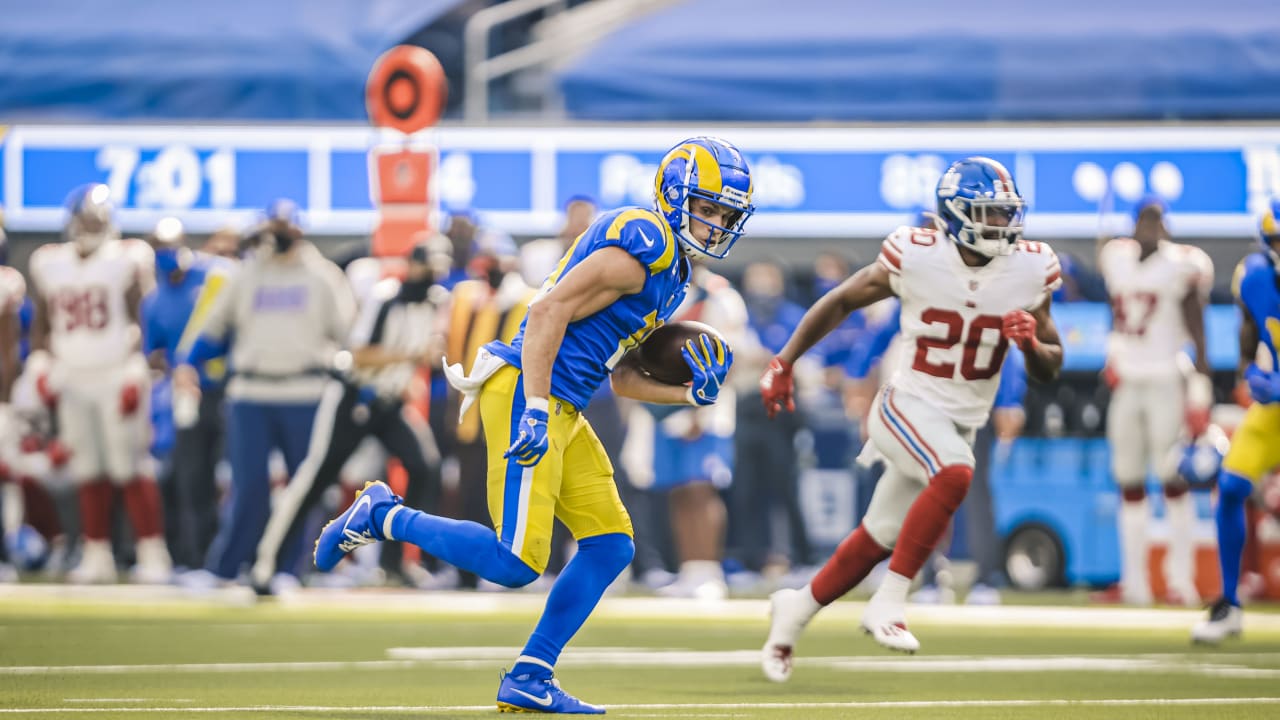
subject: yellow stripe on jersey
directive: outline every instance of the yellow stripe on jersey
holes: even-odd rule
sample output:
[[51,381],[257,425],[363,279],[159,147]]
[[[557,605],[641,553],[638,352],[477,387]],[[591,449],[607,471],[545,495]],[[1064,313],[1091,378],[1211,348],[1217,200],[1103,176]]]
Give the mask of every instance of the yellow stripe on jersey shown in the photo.
[[[226,285],[227,277],[224,273],[211,272],[206,275],[204,283],[178,344],[178,352],[185,352],[193,345],[204,325],[206,319],[219,295]],[[226,374],[226,360],[222,358],[215,358],[206,362],[204,368],[208,377],[213,380],[221,380]]]
[[651,210],[635,208],[620,213],[614,220],[606,232],[606,240],[616,240],[620,238],[623,228],[630,222],[634,220],[646,220],[652,222],[660,230],[664,244],[663,254],[656,260],[648,265],[650,274],[657,274],[670,267],[675,258],[675,239],[665,221]]

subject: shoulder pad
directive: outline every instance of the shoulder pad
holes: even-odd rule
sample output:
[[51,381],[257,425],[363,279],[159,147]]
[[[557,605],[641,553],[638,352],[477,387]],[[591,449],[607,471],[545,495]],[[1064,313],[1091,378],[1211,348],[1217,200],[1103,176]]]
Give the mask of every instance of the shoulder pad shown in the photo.
[[640,208],[628,208],[614,216],[605,231],[603,245],[617,245],[635,257],[648,268],[650,274],[656,274],[670,268],[677,256],[677,240],[670,232],[665,221],[654,211]]

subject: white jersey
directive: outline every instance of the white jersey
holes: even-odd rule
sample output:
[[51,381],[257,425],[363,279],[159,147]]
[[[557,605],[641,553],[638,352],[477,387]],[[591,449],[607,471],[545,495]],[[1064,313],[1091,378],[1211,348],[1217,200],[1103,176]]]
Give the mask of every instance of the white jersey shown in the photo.
[[1182,302],[1189,292],[1196,291],[1207,297],[1213,281],[1212,261],[1204,251],[1194,246],[1161,241],[1153,254],[1144,260],[1139,260],[1141,249],[1137,242],[1128,238],[1118,238],[1105,243],[1099,254],[1099,267],[1106,283],[1113,310],[1113,326],[1108,338],[1107,364],[1122,379],[1172,379],[1180,376],[1176,358],[1190,342],[1182,312]]
[[126,238],[119,241],[124,249],[124,254],[132,260],[143,297],[156,287],[155,268],[155,252],[151,245],[144,240],[136,238]]
[[26,283],[20,272],[13,268],[5,266],[0,266],[0,314],[16,312],[23,302],[26,292]]
[[87,257],[81,257],[73,244],[68,242],[48,244],[37,249],[31,256],[30,269],[35,290],[45,302],[49,312],[50,350],[59,364],[66,368],[99,368],[121,364],[136,353],[139,331],[127,308],[127,292],[137,281],[136,263],[119,241],[109,241]]
[[966,266],[954,242],[944,233],[931,229],[900,227],[883,242],[878,262],[889,271],[892,287],[901,300],[901,329],[904,351],[888,384],[930,403],[957,424],[972,429],[986,423],[995,396],[1008,341],[1002,336],[1002,317],[1011,310],[1034,310],[1061,284],[1059,263],[1055,253],[1046,244],[1021,241],[1012,255],[992,258],[984,267]]

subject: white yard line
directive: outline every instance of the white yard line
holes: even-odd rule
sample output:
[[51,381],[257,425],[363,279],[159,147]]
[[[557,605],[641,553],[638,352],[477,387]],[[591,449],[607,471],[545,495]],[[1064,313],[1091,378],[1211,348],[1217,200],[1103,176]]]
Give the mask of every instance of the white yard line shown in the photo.
[[[769,703],[714,703],[610,704],[605,707],[614,710],[706,710],[811,709],[884,709],[994,707],[1100,707],[1280,705],[1280,697],[1254,697],[1250,698],[1176,698],[1058,699],[995,699],[989,700],[881,701]],[[358,713],[419,713],[494,712],[494,704],[459,706],[346,706],[268,705],[212,707],[140,707],[60,708],[0,708],[0,714],[93,713],[101,712],[175,713],[182,712],[192,713],[237,712],[250,713],[289,712]]]

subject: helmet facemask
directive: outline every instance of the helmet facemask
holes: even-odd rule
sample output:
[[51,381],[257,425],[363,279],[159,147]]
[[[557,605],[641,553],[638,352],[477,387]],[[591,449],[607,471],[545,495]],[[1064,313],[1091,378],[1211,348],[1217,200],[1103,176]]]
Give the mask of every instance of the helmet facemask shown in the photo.
[[[685,202],[678,207],[681,223],[675,234],[681,241],[682,252],[688,255],[697,252],[719,260],[725,258],[735,242],[741,237],[745,223],[752,213],[754,209],[726,201],[726,192],[717,197],[697,189],[691,189]],[[717,224],[694,213],[692,208],[695,200],[706,200],[730,211],[722,225]],[[693,232],[697,223],[709,229],[706,242],[698,240]]]
[[955,241],[982,255],[990,257],[1011,255],[1022,236],[1025,205],[1021,198],[1012,193],[998,193],[996,197],[978,197],[972,198],[956,197],[945,200],[945,207],[961,226],[954,231]]

